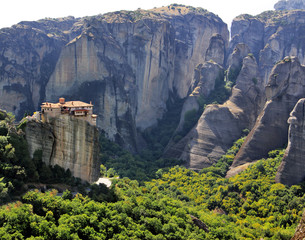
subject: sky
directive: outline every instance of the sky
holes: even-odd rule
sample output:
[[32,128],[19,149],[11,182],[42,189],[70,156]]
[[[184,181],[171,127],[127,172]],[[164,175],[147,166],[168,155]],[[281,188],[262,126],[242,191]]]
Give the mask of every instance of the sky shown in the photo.
[[210,11],[222,18],[223,21],[230,25],[234,17],[244,13],[255,15],[267,10],[273,10],[273,6],[279,0],[196,0],[130,0],[50,0],[1,0],[0,15],[0,28],[9,27],[21,21],[29,21],[42,19],[48,17],[53,18],[70,16],[79,17],[90,16],[120,10],[136,10],[137,8],[148,9],[155,7],[167,6],[173,3],[188,5],[195,7],[201,7]]

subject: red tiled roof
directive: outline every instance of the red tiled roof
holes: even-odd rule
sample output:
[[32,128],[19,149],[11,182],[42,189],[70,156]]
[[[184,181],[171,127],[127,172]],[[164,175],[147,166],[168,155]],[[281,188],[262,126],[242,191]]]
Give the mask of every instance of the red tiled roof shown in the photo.
[[70,107],[68,108],[75,107],[94,107],[92,106],[94,105],[90,104],[80,101],[68,101],[63,104],[59,103],[50,103],[46,102],[42,103],[41,107],[57,108],[64,107]]
[[70,101],[68,102],[63,103],[65,104],[60,104],[67,107],[94,107],[92,106],[94,105],[90,104],[80,101]]

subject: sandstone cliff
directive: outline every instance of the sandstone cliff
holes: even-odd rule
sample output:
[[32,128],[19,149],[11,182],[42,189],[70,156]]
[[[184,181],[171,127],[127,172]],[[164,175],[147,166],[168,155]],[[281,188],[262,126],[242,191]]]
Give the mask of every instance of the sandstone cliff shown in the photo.
[[305,161],[305,123],[304,125],[305,119],[304,120],[305,112],[304,113],[305,106],[305,99],[303,98],[298,101],[293,110],[290,114],[288,121],[289,125],[288,144],[286,151],[276,176],[276,181],[290,186],[290,185],[297,184],[301,182],[305,179],[305,173],[304,169]]
[[213,90],[215,89],[215,85],[223,81],[224,77],[224,69],[218,64],[211,60],[208,62],[204,62],[203,64],[199,64],[195,69],[194,73],[194,77],[191,83],[190,91],[191,92],[184,102],[181,113],[179,124],[176,131],[178,132],[182,130],[184,124],[185,118],[185,114],[193,110],[200,111],[199,107],[203,108],[203,106],[200,106],[199,99],[201,97],[208,97]]
[[111,139],[115,139],[131,149],[136,145],[136,128],[143,130],[157,123],[157,119],[161,119],[166,109],[166,103],[171,93],[175,92],[181,98],[186,97],[192,80],[192,73],[198,63],[202,62],[206,59],[214,59],[224,64],[224,50],[228,43],[228,32],[224,23],[216,16],[202,9],[196,9],[185,7],[175,7],[171,6],[147,11],[139,10],[132,12],[124,11],[108,14],[88,20],[85,28],[80,35],[64,47],[51,77],[46,88],[46,99],[54,100],[61,96],[69,98],[78,97],[86,101],[93,100],[99,118],[98,126],[102,127]]
[[[262,100],[263,96],[262,91],[262,79],[260,81],[258,67],[254,56],[243,56],[246,52],[243,46],[239,46],[234,53],[231,59],[243,59],[240,72],[236,81],[236,85],[232,91],[232,95],[228,101],[221,105],[208,105],[199,120],[196,126],[192,129],[190,133],[176,144],[169,147],[166,152],[166,156],[175,157],[184,160],[189,168],[197,170],[210,166],[218,160],[241,134],[243,129],[252,127],[259,111],[259,104]],[[238,65],[232,60],[232,64]]]
[[212,60],[223,66],[229,36],[226,24],[217,16],[203,9],[174,5],[150,10],[124,11],[77,19],[71,17],[63,19],[47,19],[34,22],[22,22],[10,28],[2,29],[0,33],[0,45],[3,50],[0,54],[0,107],[13,112],[18,118],[22,117],[24,112],[37,110],[41,101],[54,101],[63,96],[69,99],[77,99],[88,102],[92,101],[95,105],[96,113],[100,116],[98,120],[98,126],[102,128],[112,140],[115,140],[130,149],[136,150],[137,129],[142,130],[155,124],[167,110],[166,104],[171,94],[176,94],[180,99],[187,96],[190,86],[194,69],[201,62]]
[[57,164],[65,169],[70,169],[73,176],[78,177],[85,181],[92,182],[96,181],[99,176],[99,149],[98,140],[99,136],[97,128],[84,121],[68,115],[60,115],[57,119],[52,119],[49,123],[45,123],[34,121],[28,121],[26,128],[26,138],[31,158],[36,150],[42,150],[43,155],[42,159],[47,165],[51,165],[53,166]]
[[288,129],[287,119],[288,119],[290,113],[299,99],[305,96],[305,81],[304,77],[305,71],[305,67],[300,64],[299,60],[295,57],[293,58],[287,57],[275,66],[272,72],[266,88],[266,94],[267,100],[264,108],[257,119],[255,125],[249,134],[233,162],[232,167],[236,167],[245,163],[254,161],[266,156],[268,152],[274,149],[283,147],[287,143]]
[[[61,19],[47,19],[34,22],[22,22],[12,27],[0,30],[0,45],[3,50],[0,54],[0,107],[14,112],[20,118],[25,111],[37,110],[42,101],[57,101],[58,97],[93,102],[95,110],[98,115],[98,126],[106,132],[107,136],[129,149],[136,151],[139,132],[155,125],[167,111],[167,103],[174,99],[185,99],[176,133],[183,129],[185,113],[194,110],[201,113],[200,97],[207,97],[215,90],[216,80],[229,81],[236,84],[228,101],[221,105],[208,105],[195,127],[177,143],[172,141],[167,148],[166,155],[184,159],[189,167],[196,169],[211,165],[223,154],[240,135],[243,128],[253,129],[240,152],[234,166],[253,160],[273,148],[285,144],[287,137],[288,126],[286,122],[290,112],[299,98],[304,97],[302,80],[298,73],[303,74],[305,44],[303,40],[305,25],[305,11],[268,11],[256,16],[244,15],[239,16],[232,22],[232,39],[229,45],[227,27],[219,17],[203,9],[174,5],[150,10],[124,11],[77,19],[72,17]],[[297,56],[299,60],[289,58],[278,64],[276,70],[272,70],[274,65],[286,56]],[[52,146],[46,143],[44,147],[47,153]],[[41,132],[48,131],[46,127]]]
[[256,16],[246,15],[242,15],[235,18],[232,23],[231,33],[232,39],[230,43],[229,52],[230,54],[234,49],[237,43],[243,43],[247,45],[256,58],[259,65],[261,76],[267,84],[272,69],[275,64],[287,56],[297,56],[302,64],[305,64],[305,56],[304,54],[305,44],[302,39],[304,34],[305,20],[305,11],[301,10],[296,10],[294,11],[270,11],[264,12]]
[[69,39],[67,32],[77,20],[71,17],[68,18],[43,20],[36,22],[22,22],[10,28],[5,28],[0,30],[0,45],[1,49],[0,58],[0,107],[14,113],[19,120],[22,117],[24,112],[34,111],[38,108],[38,104],[45,98],[45,87],[53,71],[61,49]]

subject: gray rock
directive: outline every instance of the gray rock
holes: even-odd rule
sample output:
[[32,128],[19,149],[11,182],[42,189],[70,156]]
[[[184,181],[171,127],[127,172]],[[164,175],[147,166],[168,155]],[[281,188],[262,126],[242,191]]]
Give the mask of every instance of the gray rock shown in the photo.
[[267,11],[255,16],[245,14],[237,17],[233,20],[231,34],[232,38],[229,49],[229,54],[233,52],[237,44],[242,43],[246,44],[250,48],[250,52],[253,53],[259,65],[261,79],[264,79],[264,83],[267,84],[272,69],[275,64],[286,56],[297,56],[302,64],[305,64],[305,57],[304,53],[305,49],[305,44],[303,40],[305,25],[305,11],[301,10],[295,10],[293,11]]
[[[259,73],[255,58],[250,56],[244,57],[243,65],[236,81],[236,85],[233,89],[231,98],[222,105],[211,105],[207,106],[195,127],[182,139],[178,143],[167,148],[164,156],[171,157],[175,157],[184,160],[189,168],[197,170],[210,166],[214,163],[225,153],[228,148],[232,146],[233,142],[241,136],[243,129],[252,127],[259,111],[259,103],[262,97],[261,89],[262,81],[259,77]],[[255,77],[256,81],[252,81]]]
[[274,7],[275,10],[288,10],[301,9],[305,9],[305,1],[303,0],[281,0],[275,4]]
[[90,125],[87,121],[77,119],[77,118],[66,115],[61,115],[56,118],[51,120],[50,123],[45,123],[34,121],[28,121],[26,127],[26,138],[31,158],[36,150],[42,150],[42,161],[49,165],[53,166],[57,164],[66,170],[69,169],[74,177],[77,177],[83,180],[91,183],[96,181],[100,175],[99,170],[99,136],[98,129],[94,126]]
[[305,120],[304,118],[305,114],[304,110],[305,108],[305,98],[303,98],[298,101],[293,110],[290,114],[288,121],[289,126],[288,143],[285,154],[282,161],[277,173],[276,178],[276,182],[282,183],[290,186],[302,182],[305,178],[305,157]]
[[208,61],[212,60],[222,66],[224,66],[224,63],[226,51],[226,42],[220,34],[214,34],[210,40],[210,43],[208,48],[206,54],[205,60]]
[[229,35],[226,24],[217,16],[203,9],[179,6],[174,8],[165,7],[149,10],[123,11],[78,19],[73,18],[49,20],[43,20],[36,22],[23,22],[11,28],[2,29],[0,33],[0,44],[2,51],[0,55],[0,107],[16,114],[18,119],[23,116],[24,111],[35,111],[43,101],[57,101],[58,97],[64,97],[68,99],[77,99],[88,102],[92,101],[99,116],[97,125],[104,130],[110,139],[114,140],[131,150],[137,150],[137,132],[157,124],[167,110],[167,102],[171,94],[183,99],[188,95],[195,67],[209,58],[223,63],[225,47],[227,48]]
[[254,161],[267,156],[268,152],[277,148],[281,148],[287,143],[288,127],[287,120],[290,113],[299,99],[305,95],[305,80],[304,82],[305,67],[301,65],[297,58],[293,58],[287,57],[275,66],[270,77],[266,90],[267,101],[255,124],[235,158],[232,167],[236,167],[245,163]]

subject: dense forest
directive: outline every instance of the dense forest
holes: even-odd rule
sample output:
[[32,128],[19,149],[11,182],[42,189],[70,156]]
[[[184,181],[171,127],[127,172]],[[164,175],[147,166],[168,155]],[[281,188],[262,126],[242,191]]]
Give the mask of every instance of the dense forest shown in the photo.
[[[283,150],[274,150],[269,153],[269,158],[261,160],[253,164],[245,171],[231,178],[225,178],[226,172],[245,137],[239,139],[215,165],[200,172],[195,172],[179,166],[171,167],[178,162],[161,159],[149,165],[145,160],[140,164],[142,155],[135,156],[101,136],[101,141],[103,148],[101,159],[105,165],[101,172],[111,177],[119,174],[121,178],[112,180],[112,185],[109,189],[103,185],[85,185],[58,166],[50,167],[41,162],[41,152],[37,151],[33,159],[28,156],[23,132],[25,121],[18,125],[13,124],[14,116],[9,113],[1,112],[1,201],[6,204],[0,208],[0,239],[197,239],[290,239],[302,214],[305,198],[305,184],[288,187],[274,182],[275,174],[283,156]],[[71,186],[61,194],[56,190],[27,190],[42,182],[56,188],[60,182]],[[117,170],[113,159],[123,162]],[[127,172],[127,166],[132,166],[131,170]],[[131,172],[138,173],[131,176]],[[123,176],[128,174],[129,178]]]

